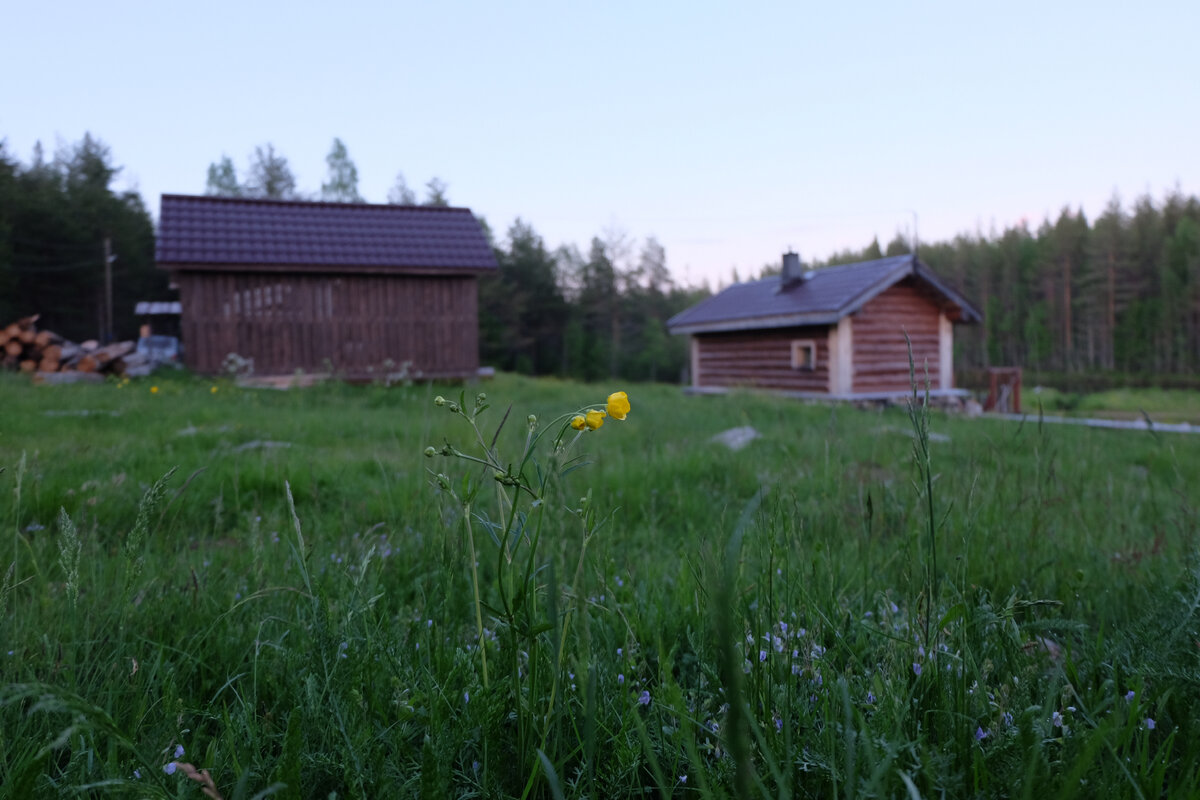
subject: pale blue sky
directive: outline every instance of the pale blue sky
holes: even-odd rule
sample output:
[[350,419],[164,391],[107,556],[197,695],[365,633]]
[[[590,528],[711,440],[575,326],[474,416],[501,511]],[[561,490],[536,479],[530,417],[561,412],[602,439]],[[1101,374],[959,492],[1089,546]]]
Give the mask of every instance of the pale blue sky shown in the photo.
[[126,186],[136,185],[157,217],[160,193],[202,193],[208,165],[227,153],[242,170],[253,147],[270,141],[288,158],[303,191],[318,192],[333,137],[342,137],[358,167],[364,198],[382,203],[399,170],[418,189],[435,174],[448,183],[450,200],[484,215],[500,237],[517,215],[529,221],[551,246],[573,242],[585,250],[592,236],[617,227],[638,238],[653,234],[665,245],[672,272],[690,281],[727,282],[734,267],[744,276],[777,259],[790,244],[808,259],[909,231],[914,209],[924,241],[1042,218],[1068,203],[1096,216],[1115,189],[1127,203],[1148,190],[1156,200],[1173,187],[1200,194],[1200,2],[988,3],[346,3],[342,8],[307,2],[80,2],[9,3],[0,15],[0,133],[24,162],[38,139],[50,151],[90,130],[110,146]]

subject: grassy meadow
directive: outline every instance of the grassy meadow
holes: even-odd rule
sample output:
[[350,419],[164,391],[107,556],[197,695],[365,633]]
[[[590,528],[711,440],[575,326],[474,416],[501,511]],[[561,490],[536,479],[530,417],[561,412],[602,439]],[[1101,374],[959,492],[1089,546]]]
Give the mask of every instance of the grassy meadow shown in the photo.
[[[503,375],[480,386],[323,386],[287,391],[245,389],[182,375],[99,385],[34,387],[18,376],[0,375],[0,684],[0,797],[560,797],[1194,797],[1200,789],[1200,490],[1200,438],[805,404],[750,394],[691,398],[666,385],[586,385]],[[629,418],[577,433],[569,424],[575,410],[599,408],[613,390],[629,392]],[[711,437],[740,425],[762,434],[736,452]]]

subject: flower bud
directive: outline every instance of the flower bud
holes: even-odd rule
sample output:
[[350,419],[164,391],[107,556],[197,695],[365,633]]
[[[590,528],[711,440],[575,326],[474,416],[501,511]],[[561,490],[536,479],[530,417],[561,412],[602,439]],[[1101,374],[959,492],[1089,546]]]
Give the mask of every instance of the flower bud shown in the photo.
[[530,414],[527,418],[527,422],[530,428],[536,427],[537,419],[536,415]]
[[437,450],[434,447],[430,446],[424,449],[424,453],[426,457],[432,458],[437,454]]
[[439,407],[443,406],[446,402],[444,396],[439,395],[434,398],[434,404]]
[[460,409],[458,403],[454,402],[450,402],[448,408],[453,413],[458,413]]
[[450,481],[448,476],[443,473],[437,473],[436,479],[440,487],[444,490],[449,491],[450,489]]

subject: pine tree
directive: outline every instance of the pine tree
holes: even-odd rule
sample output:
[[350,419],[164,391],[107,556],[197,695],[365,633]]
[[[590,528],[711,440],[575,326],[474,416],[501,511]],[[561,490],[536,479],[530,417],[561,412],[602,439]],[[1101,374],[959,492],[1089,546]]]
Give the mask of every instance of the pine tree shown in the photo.
[[244,193],[238,182],[235,168],[230,158],[223,154],[220,161],[209,165],[208,171],[205,194],[210,196],[239,197]]
[[330,152],[326,157],[328,172],[328,180],[321,186],[321,199],[330,202],[349,202],[356,203],[364,201],[358,191],[358,171],[353,161],[349,158],[347,149],[340,138],[335,138]]
[[387,199],[389,204],[400,205],[417,205],[417,198],[415,192],[409,187],[402,172],[398,172],[396,178],[395,183],[389,191]]
[[274,199],[297,199],[296,181],[286,158],[276,153],[272,144],[268,143],[264,146],[257,146],[251,158],[247,182],[244,193],[251,197]]
[[426,184],[427,193],[424,205],[428,206],[445,207],[449,205],[449,201],[446,192],[448,185],[439,178],[435,177],[429,180]]

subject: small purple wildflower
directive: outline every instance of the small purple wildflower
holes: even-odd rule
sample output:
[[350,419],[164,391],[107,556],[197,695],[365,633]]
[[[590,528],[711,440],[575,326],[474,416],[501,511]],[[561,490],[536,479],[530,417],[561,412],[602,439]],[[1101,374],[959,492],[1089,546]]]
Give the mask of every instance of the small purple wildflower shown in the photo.
[[623,685],[625,681],[625,676],[622,674],[618,674],[617,678],[617,682],[619,685]]
[[983,730],[981,726],[978,726],[975,734],[975,738],[976,742],[981,741],[989,735],[989,732]]
[[1149,730],[1154,730],[1156,727],[1156,723],[1154,719],[1150,718],[1146,718],[1144,722],[1145,726]]
[[168,763],[163,766],[163,771],[168,775],[172,775],[176,772],[177,768],[177,763],[173,761]]
[[185,753],[185,750],[182,744],[177,744],[174,751],[174,758],[177,759],[182,758]]
[[1130,690],[1126,693],[1125,698],[1126,702],[1131,702],[1135,697],[1135,691]]
[[922,673],[922,667],[920,663],[914,662],[912,666],[913,671],[916,676],[920,676]]
[[637,701],[639,705],[645,706],[650,704],[651,698],[650,694],[648,690],[643,690],[639,696]]
[[868,691],[866,698],[866,702],[869,704],[873,704],[876,702],[876,698],[873,692]]
[[767,651],[763,650],[759,650],[759,659],[760,663],[766,661],[768,656]]
[[1003,715],[1003,721],[1006,726],[1011,726],[1013,723],[1013,718],[1011,712],[1006,711]]
[[469,704],[470,700],[469,691],[464,691],[463,700],[464,698],[464,704]]
[[1052,724],[1056,727],[1062,727],[1063,723],[1063,717],[1061,713],[1057,711],[1054,711],[1051,718]]
[[679,776],[679,781],[682,785],[687,783],[688,776],[685,774],[683,774]]
[[140,769],[136,769],[133,771],[133,775],[134,779],[136,779],[141,780],[141,776]]

